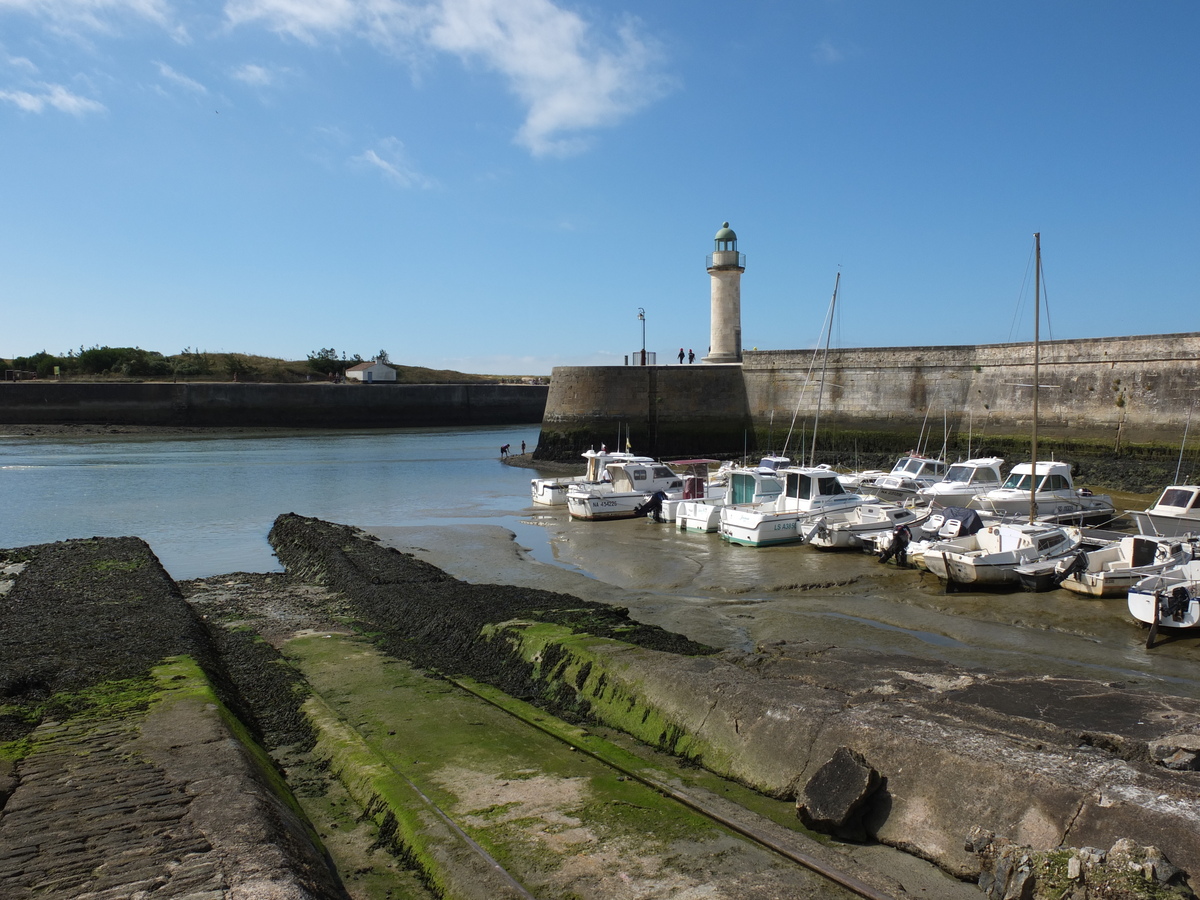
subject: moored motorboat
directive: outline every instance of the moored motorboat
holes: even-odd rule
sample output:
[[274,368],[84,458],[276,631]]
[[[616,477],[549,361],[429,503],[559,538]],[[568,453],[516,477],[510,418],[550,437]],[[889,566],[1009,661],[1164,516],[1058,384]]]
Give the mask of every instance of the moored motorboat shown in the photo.
[[[978,511],[961,507],[950,507],[943,509],[931,508],[929,517],[912,534],[906,549],[908,564],[924,570],[924,553],[927,547],[934,543],[957,546],[968,550],[972,544],[972,536],[985,525]],[[864,549],[881,557],[891,546],[892,535],[883,532],[873,536],[872,540],[864,545]]]
[[1086,489],[1075,489],[1070,464],[1060,461],[1038,462],[1016,464],[1000,488],[976,495],[967,505],[988,514],[1010,518],[1025,518],[1031,516],[1042,522],[1055,524],[1098,525],[1108,524],[1118,516],[1111,499],[1108,495],[1096,495]]
[[679,498],[683,493],[683,477],[663,463],[638,460],[622,460],[606,464],[606,472],[610,478],[610,482],[572,484],[567,491],[568,512],[572,518],[586,520],[632,518],[638,508],[657,492],[661,491],[669,498]]
[[1078,528],[1058,526],[1040,522],[1018,524],[1000,523],[985,527],[962,543],[934,542],[924,550],[924,566],[932,573],[947,582],[947,587],[960,585],[983,586],[1018,585],[1019,577],[1015,570],[1019,566],[1040,560],[1055,559],[1075,554],[1082,540],[1082,533]]
[[1001,487],[1003,459],[996,457],[985,457],[965,460],[951,464],[942,480],[918,490],[918,502],[938,507],[964,507],[977,495]]
[[1147,644],[1151,644],[1158,627],[1181,628],[1194,628],[1200,624],[1200,560],[1194,560],[1139,580],[1128,592],[1127,603],[1131,615],[1138,621],[1151,625],[1153,629]]
[[874,478],[868,486],[864,484],[863,489],[883,500],[896,503],[916,502],[919,491],[934,484],[945,476],[947,468],[944,461],[914,454],[899,458],[890,473]]
[[784,482],[778,470],[791,462],[786,457],[768,456],[762,458],[756,467],[731,467],[718,473],[725,483],[725,492],[723,496],[681,500],[676,507],[675,520],[677,528],[682,531],[705,533],[712,533],[718,530],[721,509],[726,506],[759,504],[776,499],[783,492]]
[[717,503],[723,501],[728,489],[727,482],[723,479],[710,479],[709,473],[711,465],[717,465],[720,461],[709,459],[668,460],[665,464],[682,476],[683,484],[682,492],[676,496],[669,495],[661,502],[661,506],[655,517],[656,522],[676,522],[680,505],[684,503]]
[[566,505],[568,491],[571,486],[589,483],[598,484],[605,480],[607,463],[619,461],[637,461],[651,463],[655,460],[649,457],[637,456],[628,452],[609,452],[604,447],[599,451],[589,449],[581,454],[587,464],[583,475],[553,478],[539,478],[531,479],[531,499],[534,504],[553,506]]
[[874,543],[878,535],[889,535],[898,527],[904,525],[915,530],[930,516],[931,510],[890,503],[866,502],[859,505],[827,513],[801,526],[801,537],[807,543],[822,549],[860,549],[869,542]]
[[784,478],[784,491],[777,499],[755,504],[728,506],[721,508],[718,530],[724,540],[747,546],[763,546],[797,542],[803,539],[799,528],[800,524],[813,521],[822,515],[857,506],[864,502],[861,496],[847,492],[831,469],[818,467],[789,467],[780,471]]
[[1130,535],[1087,553],[1087,567],[1068,573],[1060,585],[1073,592],[1093,597],[1120,596],[1143,578],[1163,572],[1196,558],[1200,550],[1197,540],[1145,535]]
[[1200,534],[1200,485],[1180,484],[1167,487],[1153,505],[1144,510],[1127,510],[1128,514],[1134,519],[1138,532],[1149,535],[1175,536],[1187,534]]

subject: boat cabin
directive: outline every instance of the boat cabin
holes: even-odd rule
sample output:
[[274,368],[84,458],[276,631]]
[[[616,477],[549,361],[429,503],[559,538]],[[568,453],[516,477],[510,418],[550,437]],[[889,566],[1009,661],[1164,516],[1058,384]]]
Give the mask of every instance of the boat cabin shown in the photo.
[[659,463],[619,462],[608,464],[607,471],[611,476],[614,493],[637,492],[650,493],[660,490],[670,492],[683,491],[683,478],[665,465]]
[[669,461],[668,465],[678,472],[682,472],[683,500],[704,499],[707,495],[709,466],[719,464],[719,460],[703,459]]
[[1001,479],[1000,467],[1002,463],[1002,459],[993,457],[956,463],[950,465],[942,481],[948,483],[958,483],[966,485],[986,485],[999,486]]
[[1159,513],[1179,515],[1189,510],[1194,510],[1200,514],[1200,486],[1192,485],[1176,485],[1166,488],[1158,500],[1150,509]]
[[1038,481],[1036,490],[1043,492],[1074,490],[1070,465],[1063,462],[1038,462],[1036,463],[1022,463],[1015,466],[1001,487],[1003,489],[1031,491],[1035,465]]
[[861,502],[860,496],[847,492],[836,473],[828,469],[791,469],[785,471],[784,497],[802,508],[811,508],[830,504],[835,505],[840,501]]
[[947,466],[943,461],[914,455],[909,455],[898,460],[889,474],[893,476],[903,476],[926,481],[939,481],[945,476]]

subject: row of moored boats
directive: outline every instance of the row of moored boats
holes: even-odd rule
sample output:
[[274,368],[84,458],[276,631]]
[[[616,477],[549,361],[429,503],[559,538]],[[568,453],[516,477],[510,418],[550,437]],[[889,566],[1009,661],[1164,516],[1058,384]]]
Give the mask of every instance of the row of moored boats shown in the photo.
[[[648,516],[687,532],[717,533],[730,543],[758,547],[801,542],[823,549],[858,549],[930,571],[951,586],[1021,586],[1034,591],[1061,587],[1090,596],[1126,596],[1133,617],[1154,626],[1194,627],[1200,620],[1200,485],[1170,485],[1150,509],[1117,512],[1110,497],[1074,487],[1070,465],[1059,461],[1021,463],[1002,476],[1003,459],[989,456],[950,464],[914,453],[901,458],[891,470],[840,474],[827,466],[797,466],[785,457],[766,456],[757,465],[741,466],[704,459],[665,461],[603,449],[585,451],[586,473],[575,478],[533,479],[530,494],[537,505],[565,505],[573,519],[598,520]],[[1137,533],[1125,535],[1084,529],[1118,525],[1128,515]]]

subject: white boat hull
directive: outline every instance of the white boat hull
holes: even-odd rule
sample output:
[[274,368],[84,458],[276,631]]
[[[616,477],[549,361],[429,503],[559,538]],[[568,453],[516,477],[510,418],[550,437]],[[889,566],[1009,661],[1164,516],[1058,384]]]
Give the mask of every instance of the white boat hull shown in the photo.
[[578,496],[569,494],[567,503],[569,515],[574,519],[589,521],[630,518],[634,517],[636,509],[649,500],[651,493],[609,493],[605,494]]
[[916,527],[929,516],[929,510],[916,510],[888,505],[864,504],[852,509],[821,517],[814,523],[802,525],[801,531],[807,544],[823,549],[860,549],[869,544],[875,546],[877,535],[887,535],[889,542],[892,531],[901,524]]
[[680,502],[677,508],[675,521],[677,529],[681,531],[696,533],[714,533],[718,530],[723,503],[710,500],[689,500]]
[[[1131,589],[1128,594],[1128,608],[1132,616],[1139,621],[1151,625],[1154,621],[1154,603],[1162,603],[1163,598],[1152,591],[1144,591]],[[1172,628],[1192,628],[1200,624],[1200,602],[1193,596],[1182,611],[1178,618],[1163,614],[1160,607],[1159,625]]]
[[719,521],[719,533],[723,539],[738,545],[758,547],[800,542],[802,538],[798,529],[800,514],[796,512],[779,513],[727,507],[721,513]]
[[559,506],[566,505],[568,489],[573,485],[582,483],[584,478],[580,477],[556,479],[535,479],[531,481],[531,498],[533,503],[548,506]]
[[926,548],[923,561],[928,571],[949,582],[986,587],[1021,583],[1016,567],[1037,561],[1063,558],[1077,551],[1083,537],[1077,529],[1063,529],[1045,526],[1041,528],[999,525],[989,527],[970,537],[974,549],[963,549],[956,545],[933,543]]
[[1137,531],[1144,534],[1163,536],[1183,536],[1189,534],[1195,534],[1200,535],[1200,518],[1190,517],[1182,515],[1166,515],[1145,511],[1132,511],[1128,513],[1133,517]]

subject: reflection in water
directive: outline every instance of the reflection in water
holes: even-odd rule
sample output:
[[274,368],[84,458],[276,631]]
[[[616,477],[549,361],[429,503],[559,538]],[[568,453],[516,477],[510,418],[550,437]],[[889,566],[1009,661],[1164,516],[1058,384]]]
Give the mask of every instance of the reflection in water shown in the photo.
[[134,437],[58,439],[0,438],[0,483],[7,506],[0,520],[0,546],[12,547],[77,537],[135,535],[146,539],[174,578],[187,578],[238,571],[275,571],[279,569],[266,538],[275,517],[287,511],[353,525],[421,524],[456,515],[478,521],[519,511],[527,505],[529,471],[496,464],[501,443],[536,442],[536,427],[515,428],[411,429],[397,431],[300,433],[285,437],[254,435],[211,437]]

